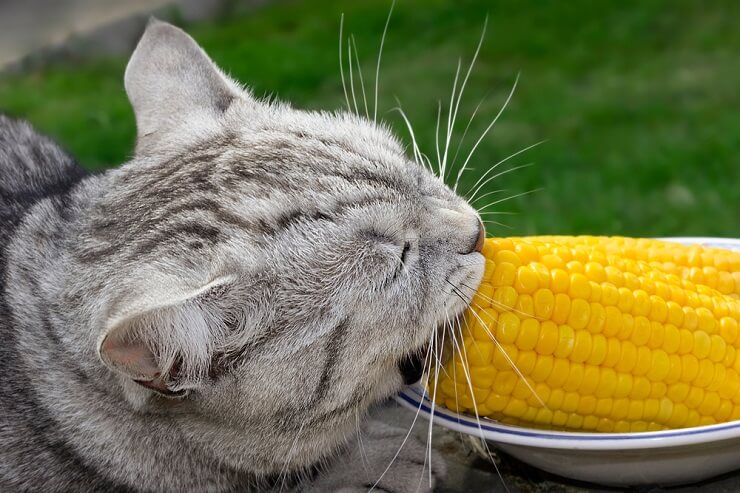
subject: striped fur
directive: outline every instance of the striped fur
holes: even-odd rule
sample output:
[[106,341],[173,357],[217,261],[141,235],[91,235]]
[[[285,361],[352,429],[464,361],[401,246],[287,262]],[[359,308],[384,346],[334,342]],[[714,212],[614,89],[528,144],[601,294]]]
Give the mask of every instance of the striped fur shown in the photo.
[[[315,492],[344,485],[363,490],[375,480],[352,468],[329,466],[325,474],[315,472],[323,464],[359,460],[349,444],[359,414],[398,391],[404,382],[398,364],[430,341],[436,327],[465,307],[447,288],[448,282],[478,285],[483,259],[474,249],[480,228],[477,213],[431,174],[408,159],[389,129],[353,115],[298,111],[283,103],[259,101],[223,75],[189,36],[175,27],[155,21],[149,25],[126,70],[125,85],[135,111],[139,133],[135,158],[117,169],[94,175],[86,174],[59,148],[25,124],[0,117],[0,266],[2,273],[0,300],[0,372],[4,379],[0,391],[0,491],[230,491],[282,487],[286,477],[313,478]],[[364,448],[383,468],[396,451],[388,433],[370,433]],[[396,491],[416,488],[419,477],[400,465],[380,485]],[[416,464],[424,449],[411,444],[399,463]],[[444,470],[435,457],[435,473]]]

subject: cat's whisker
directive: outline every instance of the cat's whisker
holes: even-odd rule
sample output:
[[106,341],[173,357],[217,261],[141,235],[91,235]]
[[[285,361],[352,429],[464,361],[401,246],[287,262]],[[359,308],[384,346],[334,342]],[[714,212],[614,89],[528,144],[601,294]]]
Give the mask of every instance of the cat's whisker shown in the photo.
[[[433,422],[439,378],[439,373],[442,366],[440,355],[438,354],[443,348],[441,343],[443,342],[446,334],[447,325],[449,324],[449,312],[445,309],[445,321],[442,327],[442,333],[441,337],[433,339],[434,352],[436,360],[436,364],[434,374],[434,382],[430,409],[430,415],[428,429],[427,452],[425,459],[425,465],[428,461],[429,467],[429,485],[432,486],[432,446]],[[417,484],[417,492],[420,487],[423,476],[423,467],[418,486]]]
[[[459,153],[462,148],[465,138],[473,121],[485,99],[483,99],[478,103],[471,116],[467,124],[459,141],[457,146],[456,151],[451,164],[450,169],[454,169]],[[458,171],[455,182],[453,187],[453,191],[457,191],[457,188],[460,180],[465,171],[468,170],[472,171],[474,168],[470,168],[466,165],[461,167]]]
[[525,163],[527,164],[517,166],[507,169],[488,177],[487,179],[480,184],[478,186],[473,192],[471,196],[473,198],[489,183],[494,180],[500,177],[513,172],[521,169],[530,167],[534,165],[534,163]]
[[[418,419],[423,403],[424,399],[427,395],[429,377],[429,373],[426,373],[426,381],[423,387],[422,395],[414,417],[408,431],[398,449],[384,470],[368,491],[368,493],[372,492],[383,478],[398,457],[409,438]],[[431,373],[432,360],[430,356],[432,349],[435,336],[435,332],[433,329],[430,333],[430,341],[422,368],[426,368],[428,362]]]
[[[454,107],[454,113],[451,104],[450,113],[452,115],[451,122],[448,127],[448,131],[443,162],[446,168],[447,157],[451,138],[460,105],[465,88],[481,50],[487,28],[488,20],[488,16],[486,16],[479,41],[472,59],[462,83],[460,87]],[[463,168],[466,166],[469,159],[467,159]]]
[[[412,125],[401,105],[400,101],[396,97],[397,106],[391,110],[399,112],[406,125],[407,129],[409,132],[412,144],[412,149],[414,156],[415,161],[423,166],[427,165],[422,157],[421,152],[418,145]],[[430,171],[434,172],[433,171],[430,167]]]
[[[457,386],[454,386],[455,395],[455,399],[456,409],[459,409],[459,402],[457,390]],[[453,380],[455,382],[457,382],[456,371],[456,365],[452,364]],[[453,345],[454,344],[454,340],[452,340]],[[454,346],[453,348],[453,355],[454,353]]]
[[[425,464],[427,461],[428,456],[429,474],[429,481],[430,489],[432,486],[432,446],[433,422],[435,407],[435,402],[439,378],[439,373],[442,366],[440,355],[439,353],[442,349],[441,345],[435,337],[434,343],[434,351],[436,362],[435,370],[434,374],[435,380],[433,391],[431,410],[428,429],[427,453],[427,457],[425,457]],[[445,321],[442,328],[441,340],[444,340],[448,323],[449,323],[449,314],[445,309]],[[422,478],[423,476],[423,467],[422,469]]]
[[362,72],[360,60],[358,54],[356,42],[354,35],[350,36],[351,43],[354,53],[355,60],[357,68],[358,76],[360,84],[366,117],[369,121],[369,111],[365,88],[364,80]]
[[541,191],[545,188],[540,187],[540,188],[530,190],[502,198],[488,204],[479,209],[478,210],[479,214],[484,211],[485,214],[485,209],[498,204],[520,197]]
[[358,444],[360,457],[362,465],[366,472],[368,471],[368,461],[364,446],[362,439],[362,433],[360,423],[360,409],[358,408],[355,412],[355,426]]
[[490,297],[485,295],[481,293],[477,293],[476,289],[460,281],[460,286],[458,286],[458,290],[463,287],[469,289],[475,296],[476,294],[486,301],[490,303],[495,307],[521,315],[527,318],[532,318],[539,321],[545,321],[541,318],[504,305]]
[[[433,166],[432,163],[430,159],[425,153],[421,153],[422,158],[427,168],[431,169],[434,174]],[[436,175],[439,179],[439,175],[437,174]]]
[[[517,375],[523,380],[529,389],[542,405],[546,407],[533,388],[528,382],[516,365],[511,359],[497,340],[494,335],[490,332],[489,328],[477,313],[475,310],[469,310],[469,313],[475,317],[492,341],[499,349],[502,355],[503,355]],[[452,286],[454,292],[465,302],[467,298],[457,285],[455,285],[449,281],[446,282]],[[477,309],[483,308],[471,301],[466,303]]]
[[[477,404],[472,384],[472,380],[469,373],[469,363],[467,355],[467,350],[463,344],[457,342],[457,350],[461,360],[465,362],[462,366],[463,368],[465,378],[470,392],[470,396],[473,403],[473,408],[479,432],[480,433],[479,438],[483,446],[485,452],[490,461],[494,466],[506,490],[508,491],[501,474],[485,439],[479,414],[477,410]],[[460,339],[461,341],[465,338],[462,333],[462,329],[460,326]],[[464,298],[458,293],[456,293],[460,299],[464,301]],[[455,344],[455,336],[453,332],[453,344]]]
[[441,113],[441,102],[442,101],[438,100],[438,107],[436,123],[435,136],[435,145],[437,161],[437,166],[440,171],[440,176],[443,176],[442,169],[442,164],[440,152],[439,131],[440,127]]
[[395,4],[395,0],[393,0],[387,17],[383,32],[381,38],[380,46],[377,60],[375,76],[375,92],[373,117],[373,121],[377,121],[378,98],[379,82],[379,75],[380,67],[384,44],[387,33],[388,28],[391,17]]
[[463,164],[463,168],[466,167],[476,150],[479,145],[483,140],[498,120],[505,110],[512,98],[518,84],[520,74],[518,74],[509,93],[504,103],[501,108],[497,114],[491,122],[486,128],[471,149],[468,154],[467,158]]
[[[524,148],[519,150],[497,162],[484,173],[468,190],[469,193],[472,190],[476,189],[481,182],[486,179],[488,175],[494,171],[498,166],[519,155],[545,142],[545,140],[542,140]],[[474,201],[475,195],[468,197],[468,201]],[[468,196],[467,192],[464,196]]]
[[469,201],[475,208],[474,203],[478,201],[479,201],[488,196],[490,196],[499,193],[506,192],[510,191],[507,189],[496,189],[498,190],[489,191],[478,197],[473,201]]
[[519,215],[519,213],[518,212],[510,211],[487,211],[485,212],[479,212],[478,214],[482,216],[491,215]]
[[296,448],[305,425],[306,421],[304,420],[301,424],[292,444],[288,451],[286,455],[285,461],[281,470],[278,477],[280,478],[280,485],[279,492],[286,486],[289,464],[293,454]]
[[[446,321],[443,325],[441,334],[438,342],[435,338],[435,347],[437,347],[441,350],[443,349],[441,344],[444,339],[446,335],[446,328],[450,322],[448,314],[446,312]],[[435,356],[435,374],[441,371],[443,372],[445,376],[450,377],[443,365],[440,355],[434,352]]]
[[[512,369],[532,393],[539,403],[546,409],[548,409],[546,405],[526,378],[502,346],[491,332],[489,328],[476,312],[472,310],[471,311],[478,321],[480,325],[493,342],[510,365]],[[475,307],[479,309],[482,308],[476,304]]]
[[448,112],[445,146],[445,152],[444,157],[440,162],[440,168],[442,171],[441,175],[444,181],[446,181],[446,162],[447,150],[449,146],[449,142],[454,124],[452,120],[452,115],[454,107],[454,103],[461,66],[462,62],[460,58],[458,58],[457,66],[451,94]]
[[[485,438],[482,428],[481,419],[477,409],[477,405],[475,396],[472,385],[472,380],[470,376],[469,371],[465,371],[465,376],[468,386],[473,404],[473,408],[479,432],[479,438],[487,457],[492,464],[494,464],[496,470],[503,483],[503,477],[497,466],[492,453]],[[458,344],[458,352],[462,349],[461,356],[465,361],[464,369],[469,367],[466,347],[462,344]],[[463,339],[463,335],[461,330],[460,334],[460,338]],[[505,484],[504,485],[506,490],[509,491]]]
[[351,108],[350,104],[346,85],[344,72],[342,51],[343,39],[343,34],[344,14],[342,13],[340,17],[339,40],[339,64],[342,86],[344,94],[348,112],[351,112]]
[[[467,324],[467,320],[461,316],[456,317],[457,327],[459,331],[463,323]],[[460,404],[457,389],[457,385],[453,386],[455,397],[455,408],[458,409]],[[456,365],[452,364],[452,370],[453,376],[452,380],[457,383],[456,372]],[[463,434],[461,431],[457,431],[462,441],[464,438]],[[454,346],[453,348],[453,356],[454,354]],[[456,341],[452,341],[453,344]]]
[[514,229],[513,228],[512,226],[507,224],[488,219],[482,219],[481,222],[487,227],[488,224],[490,224],[504,228],[510,230]]
[[359,115],[359,113],[355,91],[354,84],[354,78],[352,65],[353,65],[352,55],[351,38],[347,37],[347,50],[349,74],[350,83],[350,87],[354,109],[355,115]]

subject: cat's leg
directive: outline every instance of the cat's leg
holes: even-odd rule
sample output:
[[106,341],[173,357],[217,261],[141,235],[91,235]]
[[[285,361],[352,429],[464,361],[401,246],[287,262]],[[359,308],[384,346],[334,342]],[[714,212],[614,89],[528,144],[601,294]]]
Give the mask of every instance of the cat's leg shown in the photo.
[[371,419],[365,426],[360,441],[356,437],[347,447],[345,453],[330,464],[311,484],[300,490],[309,493],[325,493],[329,492],[344,493],[366,492],[375,485],[374,491],[381,493],[432,492],[437,483],[443,480],[446,474],[446,467],[443,459],[436,451],[432,449],[431,462],[431,487],[429,472],[430,465],[426,443],[412,433],[408,437],[404,445],[400,448],[409,430],[393,426]]

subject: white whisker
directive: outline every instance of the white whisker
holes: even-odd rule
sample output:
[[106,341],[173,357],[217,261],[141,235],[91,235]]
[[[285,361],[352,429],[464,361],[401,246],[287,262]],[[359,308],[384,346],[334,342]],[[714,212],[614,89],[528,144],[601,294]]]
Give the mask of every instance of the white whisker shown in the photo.
[[510,225],[492,220],[490,219],[481,219],[481,222],[484,223],[484,226],[489,227],[486,225],[490,224],[508,229],[509,230],[513,230],[513,227]]
[[[529,383],[513,361],[511,359],[492,333],[490,332],[489,328],[477,313],[475,310],[468,310],[479,322],[481,326],[503,355],[517,375],[522,379],[529,389],[541,404],[546,408],[546,406]],[[446,282],[453,287],[453,289],[464,302],[465,300],[464,293],[461,292],[460,289],[449,281]],[[471,301],[470,303],[474,308],[481,309],[481,307]]]
[[364,79],[362,73],[361,66],[358,54],[357,49],[356,41],[354,35],[350,36],[351,43],[354,53],[362,94],[364,105],[365,110],[366,118],[369,119],[369,113],[367,99],[365,89]]
[[[466,346],[458,343],[458,351],[461,352],[461,359],[465,358],[465,363],[462,368],[466,369],[465,376],[470,392],[471,399],[473,403],[473,409],[479,432],[479,438],[483,446],[489,461],[493,464],[507,491],[508,489],[503,481],[503,477],[498,469],[492,454],[489,448],[482,429],[481,420],[477,409],[477,405],[473,389],[472,382],[468,369],[469,365]],[[460,335],[461,339],[463,338],[462,329]]]
[[[486,454],[493,465],[502,481],[504,488],[509,491],[505,483],[486,441],[483,432],[480,417],[478,411],[472,384],[472,380],[469,373],[469,364],[467,356],[467,350],[464,345],[458,342],[457,345],[457,350],[462,363],[464,359],[463,369],[465,378],[468,385],[478,428],[480,435],[479,437],[486,453]],[[453,284],[448,281],[455,291],[457,296],[464,301],[463,297],[457,288]],[[460,339],[463,340],[464,336],[462,332],[462,327],[460,324]],[[453,345],[456,339],[453,332]]]
[[469,201],[473,204],[478,201],[479,201],[488,196],[493,195],[499,193],[506,192],[509,190],[507,189],[499,189],[491,191],[490,191],[478,197],[473,201]]
[[358,443],[359,451],[361,462],[365,471],[368,472],[368,461],[366,453],[364,447],[362,439],[362,434],[360,424],[360,413],[359,408],[355,413],[356,420],[355,421],[355,425]]
[[280,484],[279,491],[282,491],[283,487],[285,487],[288,474],[288,470],[291,458],[299,441],[302,431],[306,423],[307,422],[303,421],[295,437],[287,454],[286,453],[285,461],[278,476],[280,479]]
[[[543,188],[536,188],[538,189],[533,189],[523,192],[509,196],[503,198],[490,203],[484,206],[478,210],[479,213],[483,212],[488,208],[495,205],[523,196],[538,192],[543,190]],[[511,171],[510,169],[506,171]],[[513,168],[513,170],[517,168]]]
[[491,122],[486,128],[471,149],[464,163],[463,164],[463,168],[466,167],[476,150],[479,145],[489,132],[498,120],[505,110],[509,103],[516,89],[519,80],[520,74],[518,74],[509,93],[503,105],[497,114]]
[[476,188],[471,196],[471,201],[482,188],[492,181],[502,176],[521,169],[526,168],[533,166],[533,163],[527,163],[527,164],[516,166],[499,172],[489,177],[484,181]]
[[496,163],[485,172],[473,185],[469,190],[475,189],[488,175],[500,165],[517,156],[545,142],[545,140],[542,140],[524,148],[508,156]]
[[382,36],[377,60],[375,76],[375,90],[374,113],[373,121],[377,121],[378,96],[379,80],[379,75],[380,67],[384,44],[389,24],[391,17],[395,4],[395,0],[393,0],[387,17]]
[[454,108],[454,104],[462,61],[459,58],[458,61],[450,99],[450,103],[448,112],[447,127],[445,143],[445,153],[444,157],[440,162],[440,168],[442,171],[441,176],[444,182],[446,178],[446,158],[452,131],[452,127],[454,126],[452,116]]
[[510,311],[514,313],[518,314],[526,318],[532,318],[539,321],[544,321],[544,319],[507,306],[502,304],[496,300],[492,298],[481,293],[478,293],[476,289],[462,282],[461,282],[457,289],[461,289],[463,287],[470,290],[475,295],[479,296],[486,301],[490,303],[495,307],[506,311]]
[[[433,344],[435,348],[433,352],[436,359],[435,380],[432,399],[431,411],[430,420],[429,418],[428,440],[427,444],[428,450],[429,478],[430,489],[432,486],[432,445],[433,423],[436,397],[439,379],[439,370],[442,366],[441,359],[438,350],[442,348],[435,337]],[[449,314],[445,309],[445,316],[446,320],[443,326],[441,339],[444,340],[447,324],[449,320]]]
[[[449,145],[452,133],[457,116],[460,104],[466,85],[471,74],[480,52],[484,40],[488,22],[488,16],[486,16],[479,41],[472,59],[462,83],[455,103],[454,113],[450,107],[450,111],[452,115],[451,123],[448,129],[448,133],[443,162],[446,168],[447,157],[448,153]],[[467,160],[465,164],[467,166]]]
[[439,138],[439,134],[441,115],[441,101],[438,100],[438,107],[436,123],[435,136],[435,144],[437,161],[438,173],[440,177],[443,176],[442,168],[442,164],[440,152]]
[[396,98],[398,106],[392,109],[398,111],[405,123],[410,135],[412,143],[412,149],[414,156],[415,161],[421,165],[426,165],[419,148],[417,142],[413,128],[405,112],[401,106],[400,101]]
[[[424,398],[427,394],[428,383],[429,377],[427,372],[426,381],[423,387],[422,395],[413,420],[401,444],[391,460],[379,477],[368,491],[368,493],[372,492],[374,490],[398,457],[401,451],[408,440],[411,434],[419,416],[423,403]],[[435,336],[435,332],[431,330],[430,340],[430,344],[427,351],[423,365],[423,367],[427,367],[427,362],[429,363],[430,371],[431,373],[431,367],[432,361],[430,357],[430,353],[432,349],[432,342]]]
[[[460,139],[454,156],[451,164],[449,169],[454,169],[459,153],[462,148],[465,138],[474,119],[484,101],[485,100],[481,100],[476,107],[473,112],[466,126]],[[472,171],[473,169],[466,166],[462,166],[458,171],[454,185],[452,190],[456,191],[460,180],[466,169]]]
[[354,80],[352,64],[352,50],[350,38],[347,39],[348,63],[350,83],[350,86],[354,108],[354,114],[359,115],[356,96],[354,86]]
[[[547,406],[527,380],[510,357],[503,348],[478,314],[473,309],[469,312],[472,313],[480,323],[480,325],[498,348],[513,370],[524,383],[541,405],[545,408],[547,408]],[[480,309],[481,307],[476,305],[476,308]]]
[[479,212],[478,214],[482,216],[491,215],[519,215],[519,213],[518,212],[508,211],[486,211],[484,212]]
[[346,103],[348,112],[351,112],[351,108],[347,91],[344,73],[343,62],[342,50],[343,40],[343,32],[344,14],[342,13],[340,17],[339,40],[339,64],[341,80]]

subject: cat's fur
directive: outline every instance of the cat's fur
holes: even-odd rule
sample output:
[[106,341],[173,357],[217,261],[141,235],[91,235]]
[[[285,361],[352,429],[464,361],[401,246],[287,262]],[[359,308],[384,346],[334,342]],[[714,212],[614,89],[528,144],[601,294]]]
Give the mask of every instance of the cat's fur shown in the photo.
[[[382,126],[351,115],[299,111],[281,103],[259,101],[222,74],[188,35],[169,24],[152,21],[128,64],[124,84],[135,111],[138,133],[135,157],[120,168],[89,176],[51,141],[36,134],[27,124],[0,117],[0,376],[0,491],[237,491],[281,486],[283,476],[302,472],[311,478],[301,486],[316,491],[365,491],[380,475],[397,450],[403,432],[377,424],[365,433],[366,465],[352,439],[369,406],[397,392],[404,383],[398,363],[428,344],[437,326],[466,307],[450,285],[478,286],[484,264],[475,247],[481,227],[476,212],[428,171],[408,159],[398,141]],[[425,490],[429,482],[420,479],[424,448],[411,440],[379,486],[387,491]],[[435,455],[432,467],[436,476],[444,469]]]

